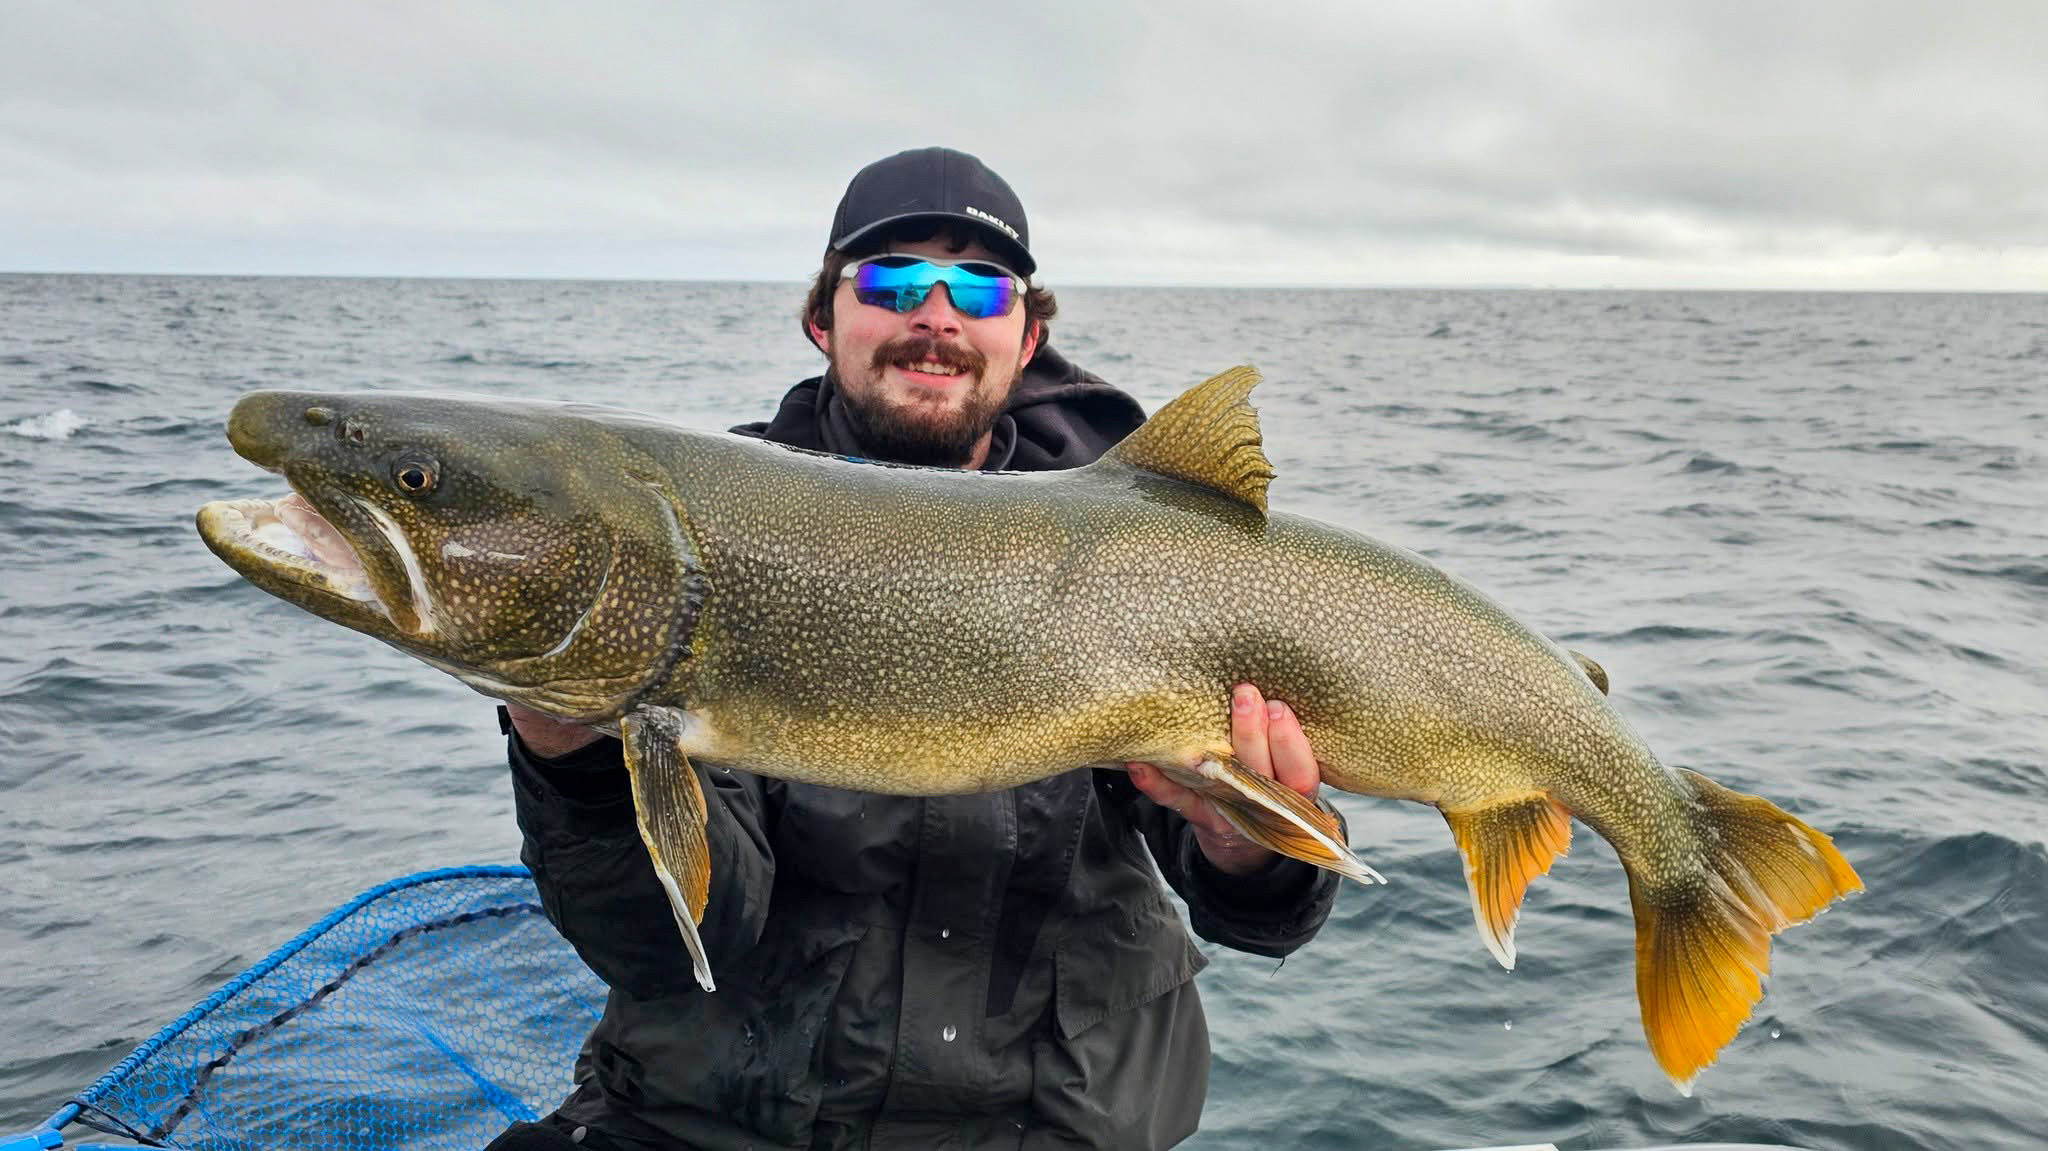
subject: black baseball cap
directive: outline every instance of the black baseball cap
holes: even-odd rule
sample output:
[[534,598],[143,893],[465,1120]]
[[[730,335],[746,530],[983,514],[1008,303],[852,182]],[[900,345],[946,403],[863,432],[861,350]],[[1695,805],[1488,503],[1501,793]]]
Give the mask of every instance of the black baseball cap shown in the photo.
[[997,254],[1015,272],[1028,278],[1035,273],[1035,262],[1028,250],[1028,229],[1023,206],[1007,183],[973,155],[947,148],[931,147],[901,152],[865,166],[853,177],[835,212],[830,243],[833,250],[848,251],[879,230],[901,222],[925,219],[962,221],[978,229],[991,252]]

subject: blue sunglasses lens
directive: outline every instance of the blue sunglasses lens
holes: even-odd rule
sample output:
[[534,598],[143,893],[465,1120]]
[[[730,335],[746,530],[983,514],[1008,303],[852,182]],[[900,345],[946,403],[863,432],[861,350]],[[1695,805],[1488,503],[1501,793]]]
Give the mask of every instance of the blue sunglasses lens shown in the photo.
[[973,318],[988,318],[1008,314],[1016,300],[1015,280],[1007,271],[992,265],[977,263],[943,265],[901,257],[885,257],[860,264],[853,278],[856,300],[905,314],[921,306],[936,284],[945,283],[953,308]]

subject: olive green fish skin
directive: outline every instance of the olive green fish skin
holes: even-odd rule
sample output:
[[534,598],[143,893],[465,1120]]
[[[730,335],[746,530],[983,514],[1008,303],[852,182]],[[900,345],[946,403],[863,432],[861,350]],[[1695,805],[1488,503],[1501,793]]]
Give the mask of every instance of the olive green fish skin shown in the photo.
[[[1330,784],[1347,791],[1466,808],[1510,792],[1547,790],[1633,854],[1643,834],[1678,845],[1692,837],[1677,787],[1567,655],[1471,589],[1410,553],[1308,518],[1259,512],[1213,491],[1119,467],[1004,477],[854,465],[741,441],[681,451],[672,457],[709,583],[683,705],[701,719],[692,751],[711,759],[834,786],[916,794],[1009,787],[1087,762],[1180,762],[1228,747],[1225,702],[1234,683],[1251,682],[1297,711]],[[1667,849],[1639,845],[1681,877]]]
[[[1230,686],[1248,681],[1295,709],[1334,787],[1467,809],[1519,791],[1546,791],[1670,883],[1697,876],[1681,792],[1566,654],[1466,586],[1410,553],[1311,519],[1260,511],[1218,492],[1121,466],[1010,476],[867,465],[577,405],[260,392],[237,405],[229,434],[243,455],[282,472],[323,514],[359,542],[384,602],[418,603],[434,634],[340,618],[462,677],[479,691],[587,722],[613,721],[632,706],[663,703],[689,713],[686,753],[775,776],[879,792],[933,794],[1006,788],[1086,763],[1137,760],[1184,764],[1227,750]],[[410,542],[416,576],[395,557],[361,504],[376,505]],[[432,464],[438,485],[425,499],[405,496],[392,479],[408,462]]]
[[[390,396],[257,391],[239,400],[229,419],[229,440],[246,459],[283,474],[297,492],[354,542],[388,616],[311,592],[264,561],[231,551],[201,524],[209,545],[254,583],[313,612],[380,638],[477,686],[570,719],[609,720],[671,665],[688,636],[692,597],[701,593],[685,536],[656,465],[623,434],[634,420],[614,412],[579,435],[560,434],[576,425],[578,406]],[[417,496],[400,490],[398,479],[411,466],[426,469],[434,486]]]
[[1608,704],[1599,667],[1562,650],[1421,557],[1313,519],[1267,512],[1269,468],[1248,397],[1257,373],[1239,367],[1190,389],[1096,463],[1074,471],[1012,476],[869,465],[588,406],[390,395],[250,394],[234,408],[229,434],[239,453],[289,478],[295,498],[209,503],[197,516],[205,542],[251,582],[314,613],[393,644],[490,695],[622,734],[639,827],[702,988],[715,987],[700,934],[710,875],[702,798],[689,756],[791,780],[888,793],[931,795],[1005,788],[1093,763],[1152,761],[1205,794],[1254,841],[1366,882],[1378,878],[1336,840],[1336,821],[1234,761],[1226,702],[1235,683],[1251,682],[1298,713],[1328,783],[1345,791],[1432,803],[1442,811],[1464,861],[1475,926],[1501,964],[1514,966],[1514,925],[1527,885],[1567,849],[1574,815],[1613,843],[1629,879],[1639,1002],[1652,1055],[1682,1093],[1719,1054],[1762,996],[1772,936],[1863,886],[1832,840],[1766,801],[1661,765]]

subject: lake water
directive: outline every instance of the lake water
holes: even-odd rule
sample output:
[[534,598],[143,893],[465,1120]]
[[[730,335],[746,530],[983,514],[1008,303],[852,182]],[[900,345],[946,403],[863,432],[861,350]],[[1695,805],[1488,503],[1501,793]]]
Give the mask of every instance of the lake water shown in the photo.
[[[1821,1149],[2038,1147],[2048,1107],[2048,296],[1076,289],[1063,292],[1054,343],[1153,407],[1226,365],[1256,362],[1276,506],[1347,524],[1422,552],[1608,668],[1617,705],[1665,761],[1766,796],[1835,836],[1870,890],[1778,940],[1769,996],[1689,1100],[1670,1090],[1639,1034],[1626,886],[1610,849],[1581,827],[1572,854],[1530,891],[1514,973],[1500,971],[1474,934],[1460,866],[1441,818],[1423,807],[1341,796],[1357,850],[1393,883],[1346,890],[1321,937],[1283,964],[1216,950],[1201,983],[1215,1036],[1215,1072],[1199,1148],[1424,1148],[1544,1140],[1575,1148],[1703,1139],[1777,1141]],[[205,499],[281,495],[281,483],[234,457],[221,433],[228,407],[247,388],[442,389],[607,402],[710,428],[759,417],[820,359],[797,334],[798,285],[0,276],[0,1133],[27,1128],[191,1003],[357,890],[412,869],[517,857],[508,782],[491,705],[448,677],[255,591],[203,549],[190,518]]]

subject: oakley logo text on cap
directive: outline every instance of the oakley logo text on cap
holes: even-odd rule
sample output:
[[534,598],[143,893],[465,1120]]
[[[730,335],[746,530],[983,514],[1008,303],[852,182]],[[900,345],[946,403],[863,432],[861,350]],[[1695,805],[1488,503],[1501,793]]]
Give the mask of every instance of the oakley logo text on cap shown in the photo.
[[964,206],[964,210],[967,214],[992,225],[1000,230],[1014,240],[1018,239],[1018,234],[1016,230],[999,218],[987,212],[972,206]]

